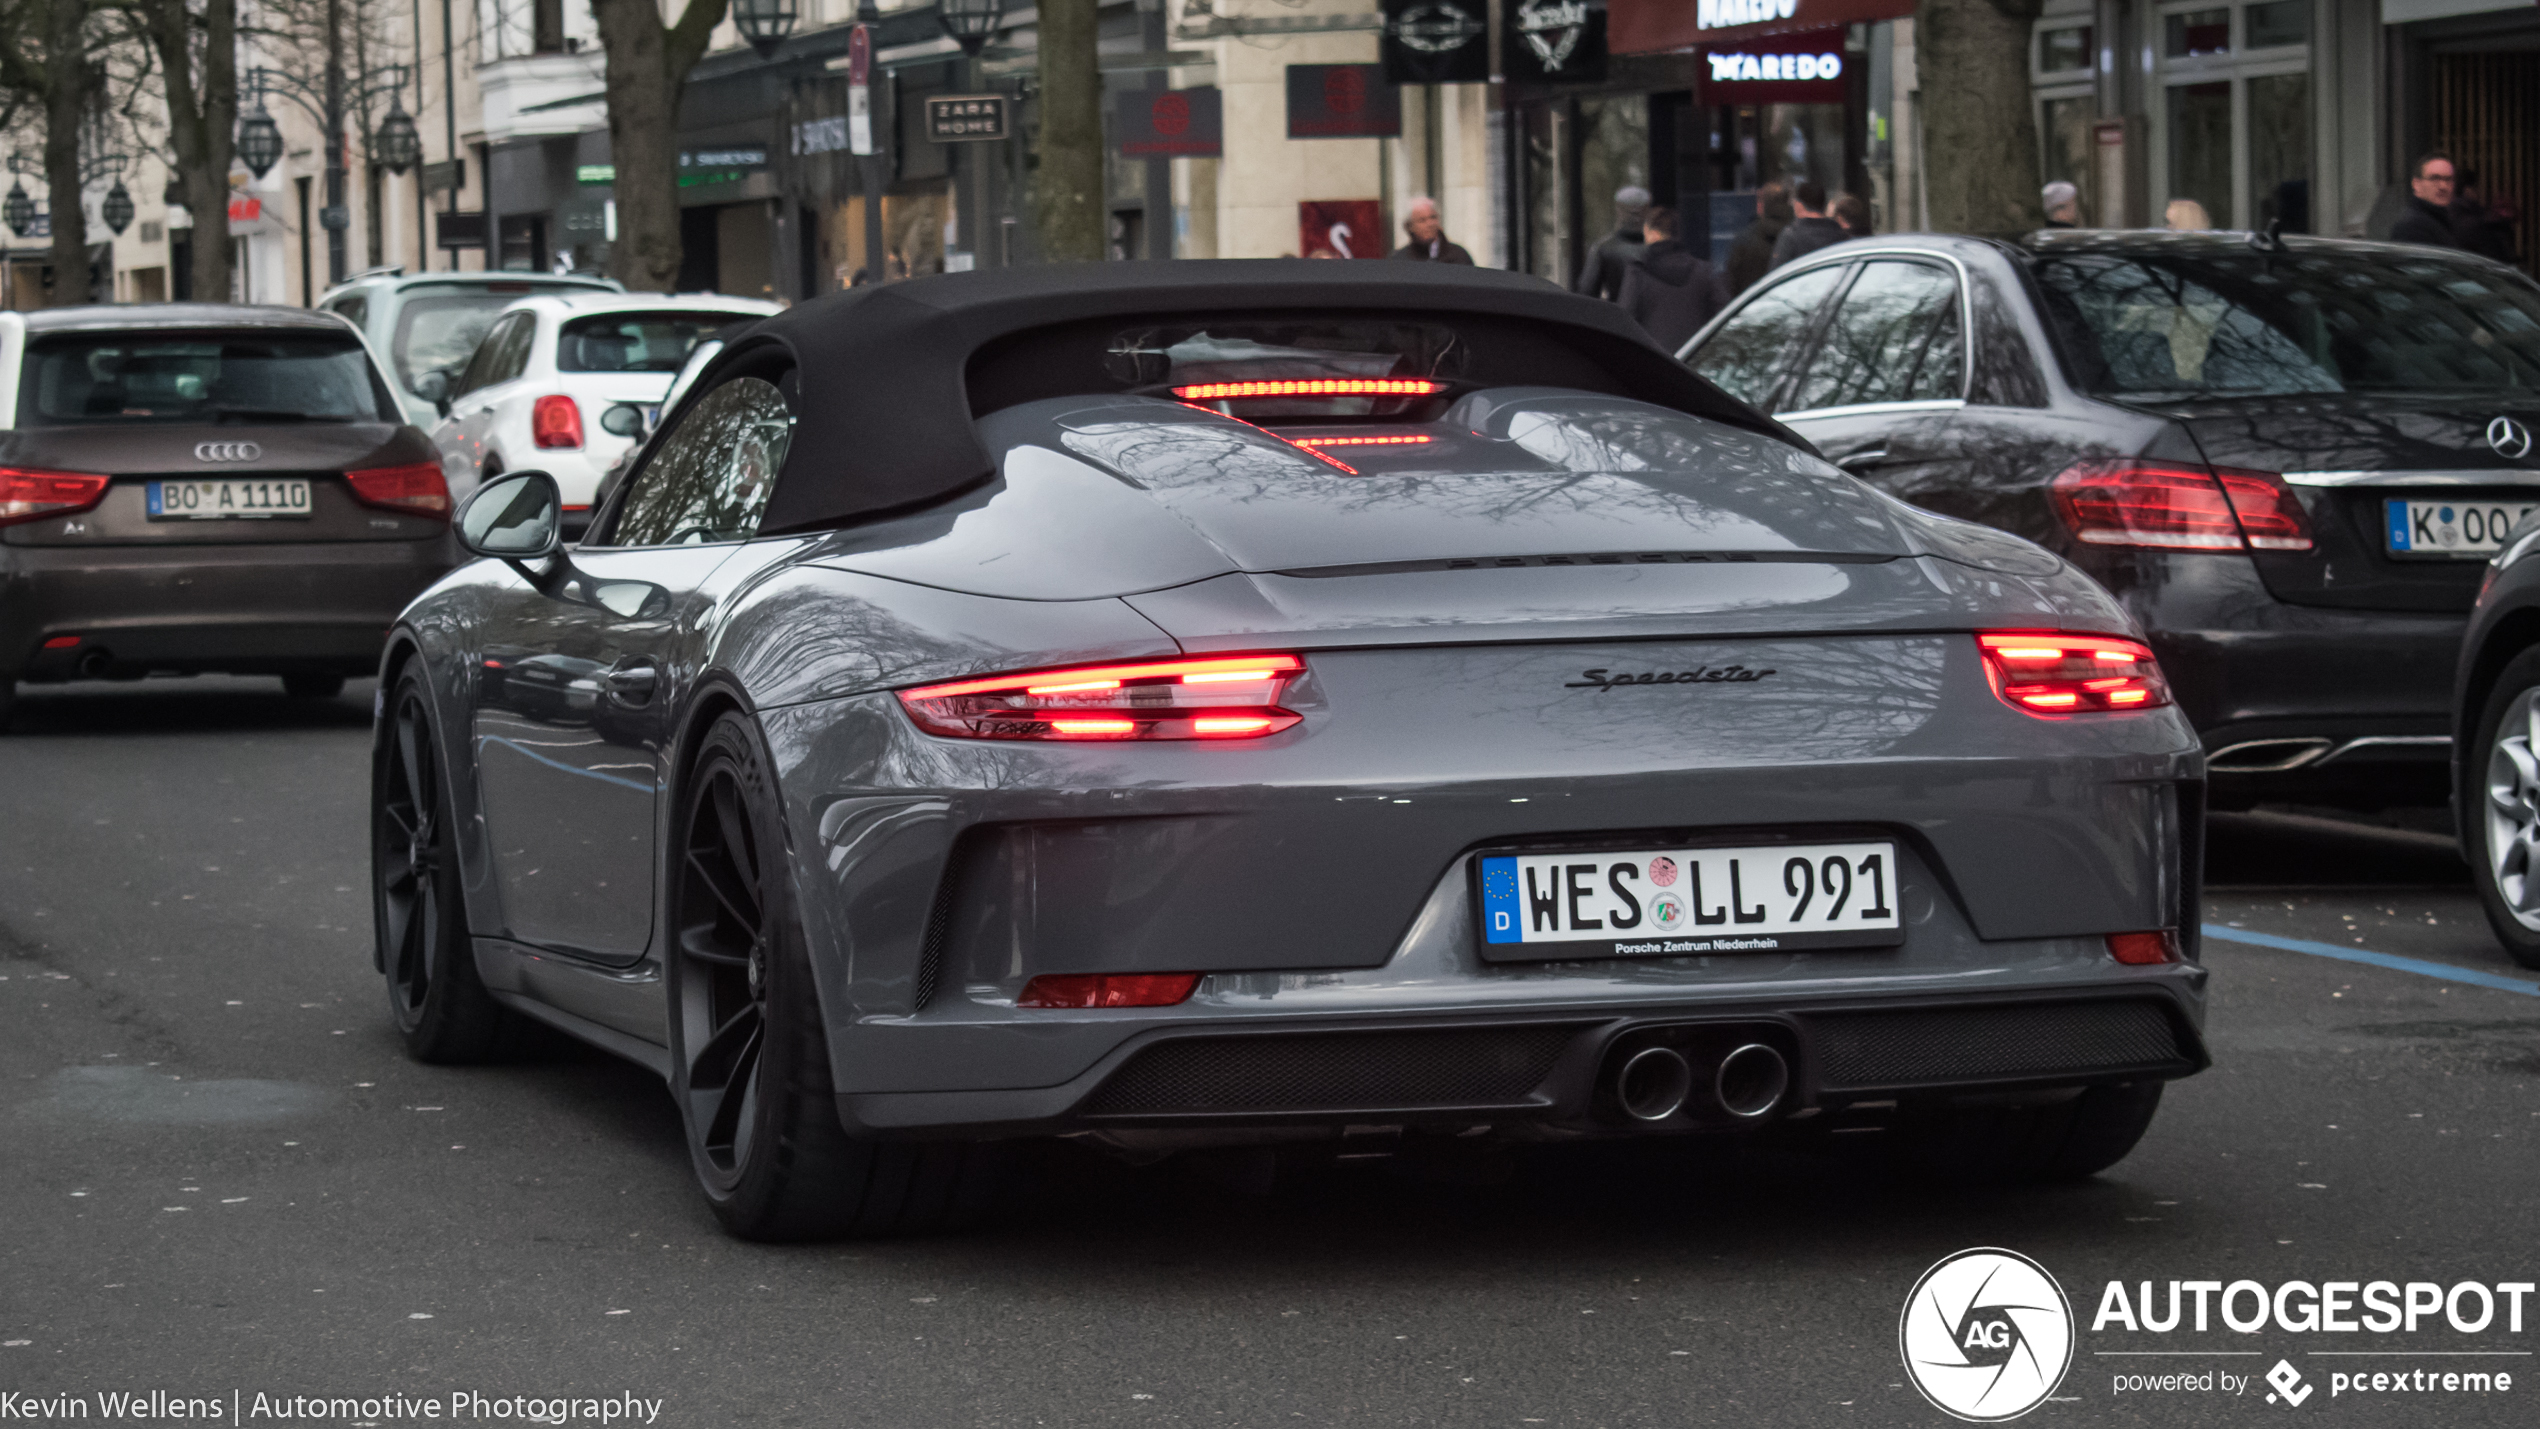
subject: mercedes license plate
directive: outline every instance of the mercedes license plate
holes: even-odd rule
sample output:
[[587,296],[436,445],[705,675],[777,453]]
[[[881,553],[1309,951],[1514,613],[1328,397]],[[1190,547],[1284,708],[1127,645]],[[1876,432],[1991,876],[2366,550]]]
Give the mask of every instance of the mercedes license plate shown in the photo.
[[2500,550],[2507,536],[2522,519],[2540,507],[2540,501],[2446,500],[2417,500],[2390,498],[2385,503],[2388,551],[2395,556],[2485,559]]
[[313,514],[310,480],[304,478],[250,479],[231,479],[154,481],[147,483],[147,516],[153,520],[304,518]]
[[1483,856],[1478,862],[1478,893],[1485,960],[1512,961],[1608,957],[1698,956],[1900,944],[1904,936],[1897,908],[1895,847],[1881,841]]

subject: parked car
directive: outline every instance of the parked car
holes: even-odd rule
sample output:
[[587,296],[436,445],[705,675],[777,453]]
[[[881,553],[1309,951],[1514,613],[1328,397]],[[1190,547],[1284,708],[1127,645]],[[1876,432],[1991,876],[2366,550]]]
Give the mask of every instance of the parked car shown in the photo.
[[928,1228],[976,1207],[1001,1139],[1062,1133],[1137,1158],[1202,1146],[1472,1148],[1492,1141],[1687,1136],[1881,1125],[1972,1175],[2084,1177],[2124,1157],[2154,1118],[2164,1084],[2206,1065],[2194,847],[2202,758],[2139,636],[2108,592],[2032,544],[1881,496],[1687,371],[1614,308],[1516,274],[1442,265],[1192,262],[1060,266],[926,278],[812,300],[755,326],[711,360],[578,547],[562,548],[555,481],[518,468],[477,489],[457,520],[476,562],[404,613],[385,659],[373,767],[375,962],[406,1049],[427,1062],[484,1056],[519,1013],[658,1071],[670,1084],[702,1195],[734,1234],[773,1239]]
[[2460,253],[2412,246],[2246,233],[2046,232],[2013,242],[1909,234],[1841,244],[1772,274],[1684,349],[1695,370],[1771,412],[1848,470],[1915,504],[2019,533],[2060,554],[2108,586],[2143,625],[2205,747],[2218,807],[2271,799],[2367,806],[2440,802],[2447,796],[2452,672],[2484,560],[2540,497],[2540,470],[2524,434],[2540,424],[2540,287],[2510,268]]
[[[2540,558],[2540,515],[2523,521],[2488,565],[2460,652],[2452,712],[2455,759],[2453,792],[2457,829],[2486,917],[2503,947],[2524,967],[2540,968]],[[2527,440],[2533,425],[2517,422],[2514,441]]]
[[408,420],[427,431],[441,419],[437,401],[424,394],[431,373],[445,384],[460,372],[498,312],[519,298],[538,293],[615,293],[623,290],[615,280],[589,276],[499,272],[406,274],[400,266],[363,271],[320,295],[316,307],[341,315],[362,331],[387,364]]
[[0,319],[0,580],[0,718],[18,683],[205,672],[279,675],[294,696],[331,696],[349,676],[375,671],[386,630],[406,603],[455,564],[447,491],[432,443],[405,417],[373,353],[340,317],[297,309],[200,304],[57,308]]
[[699,341],[724,328],[783,310],[776,303],[708,294],[616,294],[538,296],[518,301],[500,315],[443,399],[446,416],[432,428],[453,493],[463,496],[481,481],[506,470],[533,466],[554,475],[564,496],[570,538],[586,523],[602,478],[622,453],[641,439],[641,425],[601,420],[614,407],[642,408],[659,402]]

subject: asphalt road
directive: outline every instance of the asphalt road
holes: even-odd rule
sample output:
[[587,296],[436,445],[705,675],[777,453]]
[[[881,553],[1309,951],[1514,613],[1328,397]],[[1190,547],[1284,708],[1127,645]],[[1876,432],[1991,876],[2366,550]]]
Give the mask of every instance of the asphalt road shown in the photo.
[[[2083,1318],[2072,1374],[2029,1422],[2099,1425],[2265,1421],[2286,1413],[2260,1377],[2281,1357],[2304,1375],[2302,1414],[2366,1423],[2530,1424],[2540,1300],[2520,1333],[2455,1334],[2434,1317],[2413,1336],[2091,1328],[2107,1281],[2535,1281],[2540,1213],[2540,988],[2493,945],[2442,837],[2271,813],[2215,819],[2213,922],[2313,950],[2212,939],[2214,1071],[2177,1086],[2140,1150],[2095,1182],[2047,1189],[1959,1190],[1890,1178],[1856,1147],[1535,1156],[1494,1182],[1357,1162],[1260,1191],[1199,1165],[1131,1168],[1061,1150],[1036,1161],[1032,1194],[1003,1222],[964,1237],[803,1249],[727,1241],[693,1197],[672,1107],[656,1080],[604,1056],[544,1042],[493,1068],[429,1069],[402,1058],[370,967],[363,800],[369,687],[320,705],[291,703],[262,682],[203,680],[29,692],[0,758],[0,1400],[154,1389],[252,1407],[255,1395],[485,1395],[482,1423],[506,1397],[641,1395],[675,1426],[1946,1424],[1899,1372],[1898,1310],[1923,1269],[1964,1246],[2009,1246],[2050,1268]],[[2502,1368],[2509,1393],[2329,1394],[2333,1371]],[[2116,1375],[2218,1371],[2251,1380],[2248,1391],[2116,1392]],[[2417,959],[2526,990],[2323,956],[2323,947]],[[2455,1352],[2445,1359],[2320,1357],[2363,1349]]]

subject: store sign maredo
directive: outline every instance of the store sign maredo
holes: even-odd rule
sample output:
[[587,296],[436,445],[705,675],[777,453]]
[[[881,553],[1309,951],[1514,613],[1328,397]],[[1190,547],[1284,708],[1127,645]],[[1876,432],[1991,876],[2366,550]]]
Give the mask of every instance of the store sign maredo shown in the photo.
[[[1656,54],[1745,42],[1759,38],[1835,29],[1853,24],[1911,16],[1917,0],[1691,0],[1607,0],[1607,32],[1610,51],[1617,54]],[[1767,100],[1749,102],[1807,102]]]
[[1707,105],[1841,103],[1845,100],[1846,30],[1839,28],[1779,35],[1703,47],[1696,73],[1696,103]]

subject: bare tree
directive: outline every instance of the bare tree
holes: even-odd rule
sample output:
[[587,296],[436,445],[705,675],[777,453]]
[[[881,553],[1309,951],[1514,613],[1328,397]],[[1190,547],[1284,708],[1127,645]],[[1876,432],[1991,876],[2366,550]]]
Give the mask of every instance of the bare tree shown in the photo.
[[89,0],[19,0],[8,7],[6,43],[0,43],[0,83],[23,99],[30,118],[40,116],[51,235],[50,261],[55,277],[47,302],[56,307],[93,301],[83,195],[82,137],[90,126],[94,86],[100,78],[93,55],[104,27]]
[[237,114],[238,0],[126,0],[138,29],[146,39],[163,82],[166,129],[176,189],[194,224],[190,261],[191,292],[198,301],[225,301],[232,290],[231,247],[227,237],[228,176],[232,164]]
[[663,25],[659,0],[590,0],[606,56],[605,84],[619,232],[610,254],[611,273],[631,290],[670,291],[676,284],[682,257],[676,187],[676,122],[683,84],[727,11],[729,0],[687,0],[675,24]]
[[1102,92],[1096,57],[1097,0],[1043,0],[1037,11],[1041,113],[1037,169],[1032,178],[1042,253],[1051,261],[1096,261],[1104,251]]
[[1916,19],[1916,62],[1922,99],[1923,146],[1930,225],[1936,230],[1984,233],[2027,231],[2042,223],[2039,146],[2031,104],[2028,49],[2042,0],[1922,0]]

